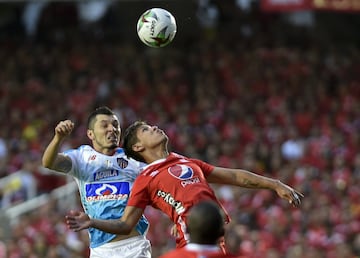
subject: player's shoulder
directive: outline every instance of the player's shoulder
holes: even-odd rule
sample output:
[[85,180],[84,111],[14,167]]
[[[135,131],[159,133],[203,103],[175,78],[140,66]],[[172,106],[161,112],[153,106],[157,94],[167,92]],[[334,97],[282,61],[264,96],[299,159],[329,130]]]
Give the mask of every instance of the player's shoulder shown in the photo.
[[184,162],[186,163],[190,161],[191,159],[188,157],[184,156],[184,155],[173,152],[172,151],[168,157],[167,156],[166,162],[170,163],[175,162]]
[[96,152],[94,148],[92,146],[88,145],[80,145],[78,148],[74,149],[75,151],[84,152]]
[[78,154],[90,152],[95,151],[90,145],[81,145],[76,148],[68,149],[62,152],[66,155],[74,154]]
[[103,158],[105,155],[95,150],[92,146],[88,145],[80,145],[79,147],[72,149],[71,149],[64,151],[64,154],[70,156],[80,159],[90,160],[94,160],[97,158]]
[[172,152],[169,156],[171,156],[168,159],[169,162],[176,160],[177,162],[184,163],[192,163],[201,164],[205,163],[205,162],[197,158],[188,157],[177,153]]
[[[85,145],[80,145],[80,146],[74,149],[67,150],[65,153],[72,152],[77,152],[86,155],[88,154],[101,155],[99,156],[104,155],[93,148],[92,146],[84,144]],[[117,148],[114,153],[113,155],[116,156],[125,157],[123,158],[128,159],[125,154],[124,150],[121,148]]]
[[189,158],[181,154],[175,152],[171,152],[169,156],[169,157],[183,159],[181,158],[187,159]]

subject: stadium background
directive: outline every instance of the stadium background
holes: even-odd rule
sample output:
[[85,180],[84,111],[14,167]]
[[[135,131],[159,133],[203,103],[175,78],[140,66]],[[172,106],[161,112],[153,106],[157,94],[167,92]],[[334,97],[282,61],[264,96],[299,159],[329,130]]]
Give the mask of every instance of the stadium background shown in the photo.
[[[250,258],[352,258],[360,256],[360,154],[359,150],[360,114],[360,21],[355,1],[346,1],[354,7],[339,11],[334,8],[323,10],[287,5],[286,12],[264,12],[259,1],[189,1],[107,1],[109,6],[102,6],[102,1],[92,1],[93,6],[78,2],[16,1],[0,3],[0,118],[0,194],[0,257],[87,257],[87,236],[85,232],[76,235],[64,226],[64,214],[71,208],[80,209],[76,189],[72,179],[52,174],[40,167],[41,153],[53,134],[53,128],[60,119],[71,118],[77,123],[76,130],[63,148],[74,147],[87,142],[84,125],[87,114],[96,106],[104,104],[116,110],[122,121],[123,128],[140,117],[167,130],[172,142],[172,150],[222,166],[240,167],[265,175],[279,178],[303,192],[306,196],[300,209],[294,209],[271,192],[250,190],[213,185],[233,218],[228,233],[232,249]],[[177,19],[178,32],[171,46],[159,50],[146,48],[136,37],[135,26],[139,14],[152,6],[160,6],[172,12]],[[150,207],[146,213],[151,222],[150,237],[156,257],[175,245],[169,233],[169,221]]]

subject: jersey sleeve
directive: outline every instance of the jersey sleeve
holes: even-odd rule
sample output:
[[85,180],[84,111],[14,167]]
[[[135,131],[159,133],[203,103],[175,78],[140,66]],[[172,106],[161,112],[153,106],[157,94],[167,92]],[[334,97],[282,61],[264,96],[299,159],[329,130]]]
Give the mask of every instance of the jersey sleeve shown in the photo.
[[134,206],[140,208],[145,209],[146,207],[150,202],[150,198],[147,186],[148,186],[148,181],[145,176],[141,175],[139,176],[138,176],[133,185],[133,187],[130,193],[130,194],[127,205],[130,206]]
[[189,159],[193,162],[198,165],[201,169],[205,177],[206,177],[211,174],[211,173],[214,169],[215,166],[212,165],[205,162],[201,160],[195,159]]
[[79,177],[79,174],[77,173],[78,169],[78,167],[80,167],[79,161],[80,159],[80,151],[77,149],[70,149],[61,153],[61,155],[63,155],[71,159],[71,167],[69,171],[67,173],[68,175],[72,175],[76,177]]

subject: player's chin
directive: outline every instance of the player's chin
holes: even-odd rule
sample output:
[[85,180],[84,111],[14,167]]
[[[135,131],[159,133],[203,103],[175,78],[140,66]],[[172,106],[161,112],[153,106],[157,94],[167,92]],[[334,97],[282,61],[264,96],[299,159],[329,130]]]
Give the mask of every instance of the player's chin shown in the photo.
[[111,149],[115,149],[120,146],[119,145],[116,141],[116,143],[112,143],[108,145],[110,146],[107,148]]
[[162,141],[166,143],[168,143],[169,139],[167,135],[164,135],[164,137]]

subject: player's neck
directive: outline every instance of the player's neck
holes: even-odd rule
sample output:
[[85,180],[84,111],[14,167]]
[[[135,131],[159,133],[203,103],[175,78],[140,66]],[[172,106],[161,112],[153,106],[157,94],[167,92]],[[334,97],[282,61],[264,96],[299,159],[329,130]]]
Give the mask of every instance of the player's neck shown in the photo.
[[161,148],[157,148],[159,149],[148,150],[150,151],[146,151],[141,155],[143,156],[145,160],[148,164],[160,159],[164,159],[164,158],[168,157],[169,153],[167,149]]

